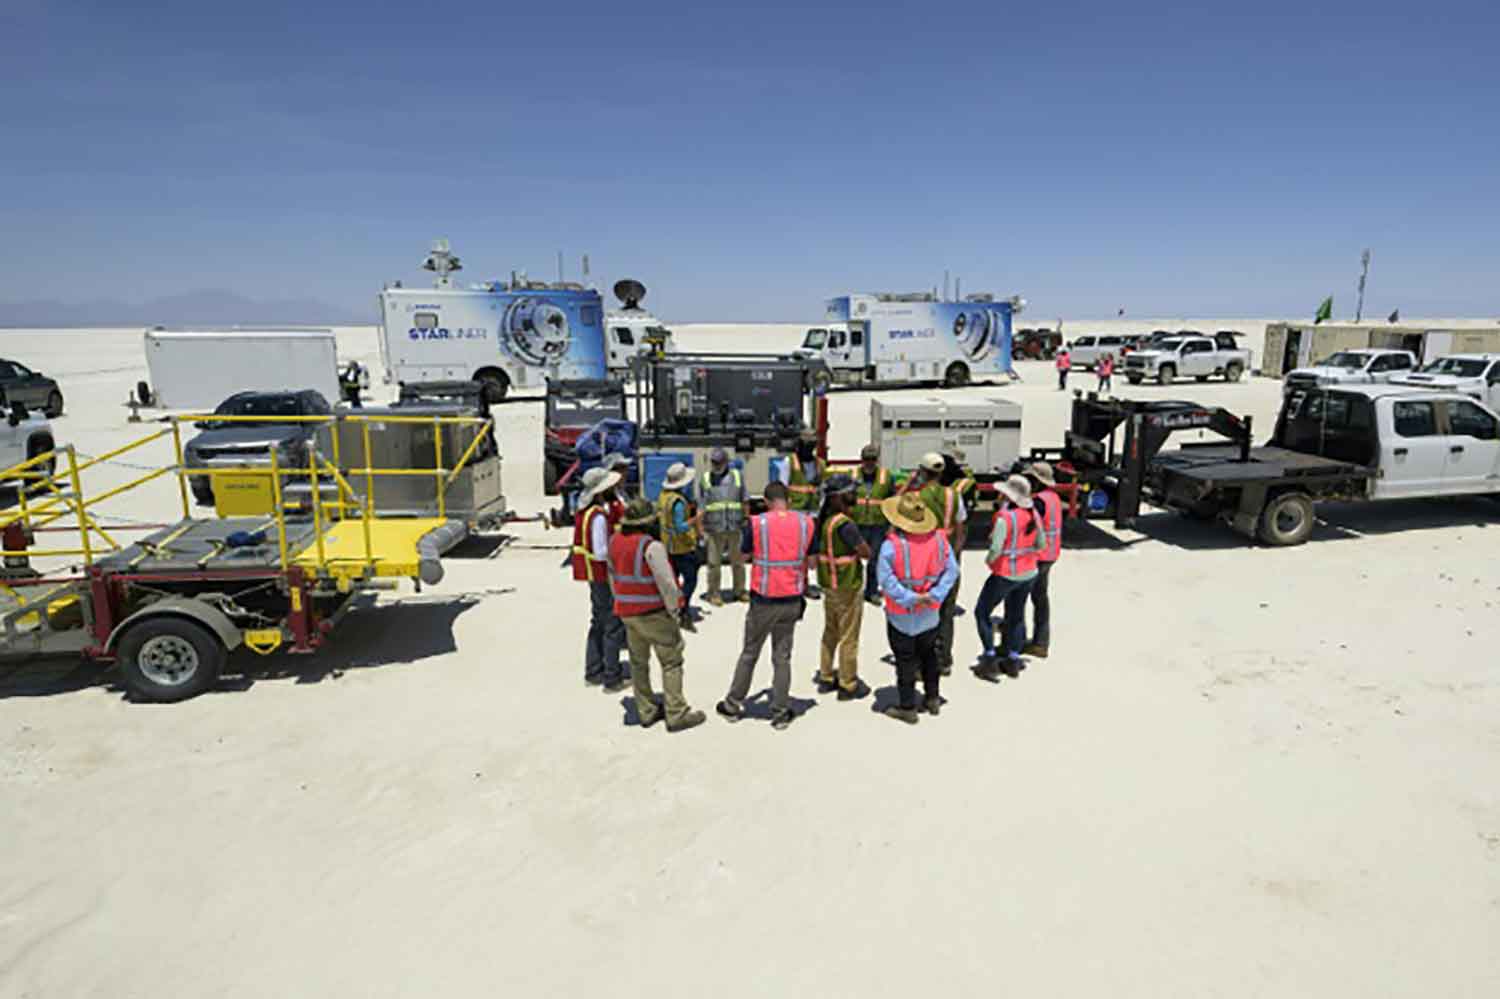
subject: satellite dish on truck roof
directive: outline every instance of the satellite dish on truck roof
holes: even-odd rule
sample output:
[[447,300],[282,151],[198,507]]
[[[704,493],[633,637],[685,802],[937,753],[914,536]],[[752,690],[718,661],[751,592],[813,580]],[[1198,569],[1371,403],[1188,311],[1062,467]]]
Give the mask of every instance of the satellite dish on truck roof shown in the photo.
[[639,302],[645,297],[646,289],[642,283],[633,279],[623,279],[616,282],[613,287],[613,293],[621,302],[625,309],[634,309],[639,307]]

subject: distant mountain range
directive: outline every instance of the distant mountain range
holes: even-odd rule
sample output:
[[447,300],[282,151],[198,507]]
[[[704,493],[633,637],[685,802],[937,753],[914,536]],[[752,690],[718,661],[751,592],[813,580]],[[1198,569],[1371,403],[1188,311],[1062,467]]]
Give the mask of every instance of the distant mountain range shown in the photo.
[[375,324],[376,315],[313,299],[296,298],[261,301],[223,290],[201,290],[134,303],[101,299],[74,303],[51,300],[0,302],[0,328],[51,328],[156,326],[335,325]]

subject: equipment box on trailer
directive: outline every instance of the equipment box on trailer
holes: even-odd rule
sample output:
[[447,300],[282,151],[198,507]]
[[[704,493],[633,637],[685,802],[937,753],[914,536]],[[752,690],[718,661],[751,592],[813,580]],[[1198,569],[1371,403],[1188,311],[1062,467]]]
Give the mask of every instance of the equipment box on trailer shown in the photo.
[[923,454],[930,452],[950,454],[977,473],[1007,471],[1021,453],[1022,406],[997,394],[968,398],[892,396],[872,398],[870,440],[880,445],[882,464],[895,469],[916,469]]
[[315,389],[327,399],[340,399],[335,335],[330,329],[247,329],[222,331],[154,330],[145,332],[144,346],[149,373],[149,386],[157,406],[168,409],[202,409],[208,412],[237,392]]

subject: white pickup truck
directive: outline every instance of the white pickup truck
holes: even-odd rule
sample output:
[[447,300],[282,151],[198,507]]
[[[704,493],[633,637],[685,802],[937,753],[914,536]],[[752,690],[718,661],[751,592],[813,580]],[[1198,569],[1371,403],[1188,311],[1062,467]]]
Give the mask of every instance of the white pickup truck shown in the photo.
[[1296,369],[1286,374],[1284,381],[1284,392],[1290,392],[1320,386],[1351,384],[1376,384],[1395,380],[1414,371],[1417,367],[1417,358],[1409,350],[1373,349],[1341,350],[1315,365]]
[[1458,392],[1468,395],[1486,404],[1492,409],[1500,410],[1500,354],[1462,354],[1443,356],[1417,372],[1405,373],[1392,380],[1397,383],[1412,386]]
[[[21,403],[9,404],[0,398],[0,449],[0,470],[9,470],[37,456],[55,450],[52,426],[47,418],[37,411],[30,411]],[[34,467],[25,474],[51,474],[55,460],[43,463],[48,467]],[[0,472],[0,481],[6,477]]]
[[1138,350],[1126,355],[1124,362],[1124,374],[1131,384],[1138,384],[1151,377],[1163,385],[1172,383],[1177,377],[1190,376],[1205,382],[1210,376],[1221,376],[1230,382],[1238,381],[1251,364],[1249,351],[1236,347],[1232,335],[1226,334],[1220,337],[1196,336],[1173,337],[1161,340],[1148,349]]

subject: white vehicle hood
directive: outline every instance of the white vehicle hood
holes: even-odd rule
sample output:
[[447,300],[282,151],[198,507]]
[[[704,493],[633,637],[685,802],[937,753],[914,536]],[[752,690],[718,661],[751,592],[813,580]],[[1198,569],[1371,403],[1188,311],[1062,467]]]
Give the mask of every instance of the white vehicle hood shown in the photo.
[[1479,378],[1465,378],[1457,375],[1429,373],[1412,373],[1392,380],[1397,384],[1406,384],[1432,388],[1455,389],[1472,387],[1483,380]]
[[1320,365],[1294,369],[1286,377],[1301,376],[1315,378],[1321,381],[1325,379],[1344,382],[1359,381],[1369,381],[1371,376],[1364,370]]

